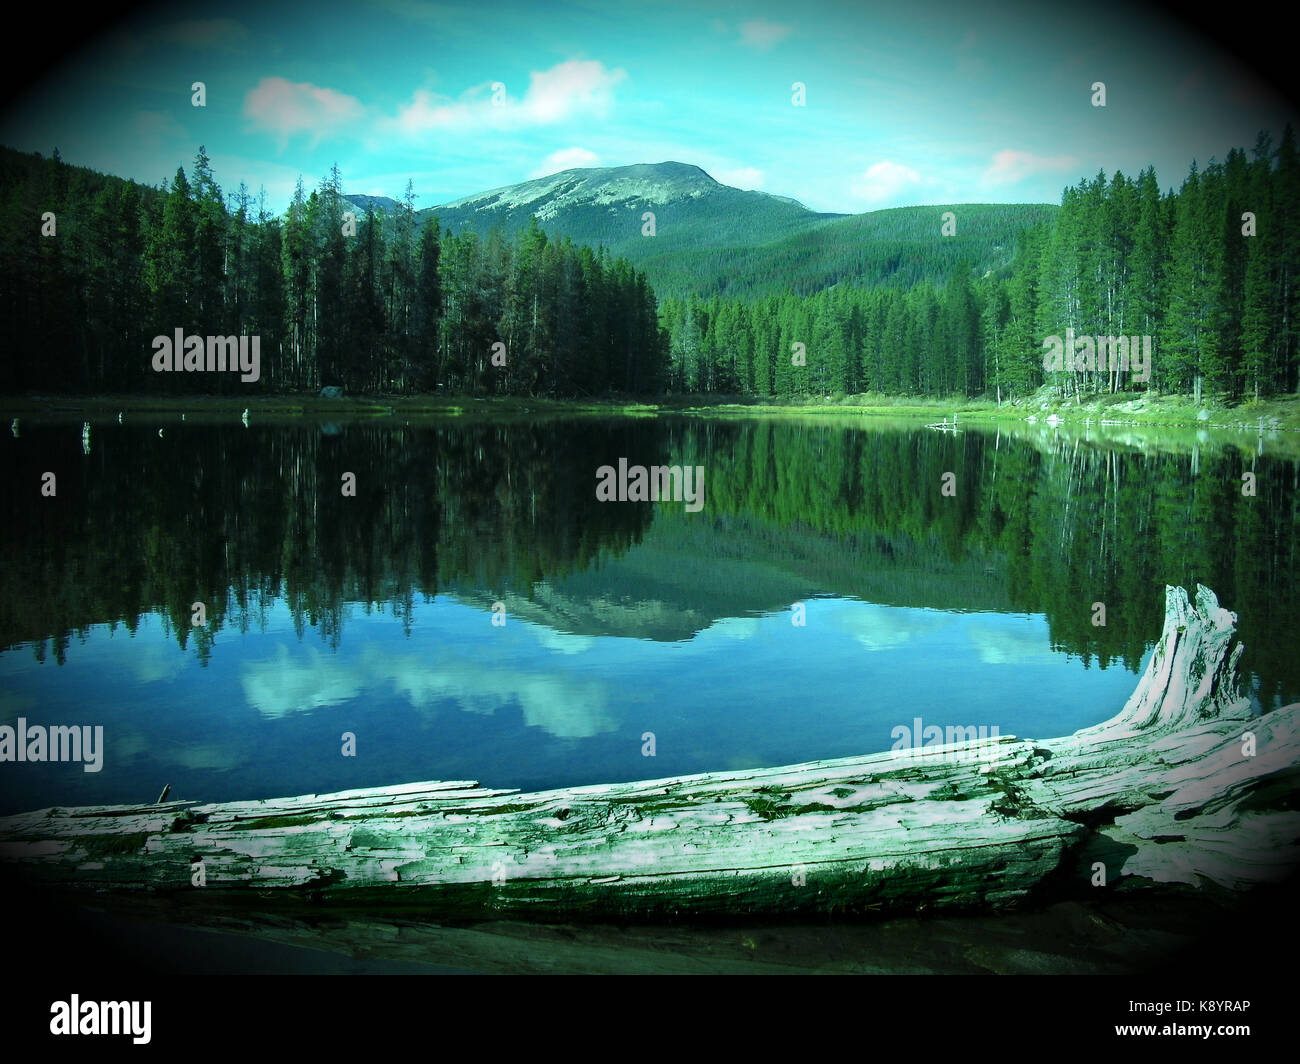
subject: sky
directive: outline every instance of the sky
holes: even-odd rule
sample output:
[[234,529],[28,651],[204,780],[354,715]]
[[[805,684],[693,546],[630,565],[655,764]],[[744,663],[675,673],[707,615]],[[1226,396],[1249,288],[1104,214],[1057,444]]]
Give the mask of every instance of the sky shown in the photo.
[[[305,4],[287,0],[269,4],[169,4],[132,13],[34,80],[0,115],[0,144],[48,155],[56,146],[66,161],[158,186],[205,147],[222,188],[265,189],[268,209],[283,211],[300,175],[310,189],[337,163],[346,192],[400,197],[410,179],[419,209],[575,166],[611,166],[670,160],[698,165],[722,183],[792,197],[817,210],[849,213],[908,205],[979,202],[1059,202],[1063,188],[1100,171],[1133,174],[1152,164],[1164,189],[1180,184],[1190,164],[1252,146],[1261,128],[1278,136],[1295,112],[1217,45],[1162,13],[1097,4],[1069,11],[1035,3],[726,3],[719,0],[554,0],[544,3],[426,3],[421,0],[359,0]],[[205,85],[205,106],[193,106],[193,83]],[[1096,81],[1105,84],[1106,106],[1093,106]]]

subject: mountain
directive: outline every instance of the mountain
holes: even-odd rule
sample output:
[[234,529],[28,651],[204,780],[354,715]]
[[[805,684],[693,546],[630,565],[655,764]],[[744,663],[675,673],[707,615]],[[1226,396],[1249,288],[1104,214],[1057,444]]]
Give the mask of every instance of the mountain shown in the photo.
[[396,200],[386,196],[376,196],[360,194],[352,194],[342,197],[356,206],[363,212],[373,207],[377,211],[381,210],[389,214],[394,213],[399,204]]
[[[996,581],[993,555],[976,547],[968,557],[955,562],[934,551],[924,534],[916,539],[904,533],[841,536],[804,527],[793,529],[752,514],[731,515],[713,524],[692,523],[682,510],[661,510],[639,540],[618,556],[603,557],[598,568],[553,575],[532,585],[526,593],[503,593],[509,615],[565,634],[593,637],[614,636],[669,642],[689,641],[701,631],[730,619],[752,618],[780,611],[829,587],[839,593],[882,605],[967,610],[988,602],[1011,607],[1005,588]],[[449,578],[440,589],[489,612],[497,592],[484,592],[470,580]]]
[[[698,166],[669,161],[618,167],[574,169],[461,198],[416,212],[421,221],[436,216],[445,232],[486,234],[498,227],[508,234],[526,228],[534,214],[547,234],[607,249],[645,272],[659,297],[690,294],[751,299],[784,292],[807,294],[838,284],[910,286],[922,280],[942,280],[963,263],[981,273],[1006,269],[1013,258],[1018,233],[1050,218],[1059,207],[1047,204],[970,204],[899,208],[855,215],[815,212],[790,197],[736,189],[716,181]],[[941,214],[949,209],[957,215],[957,235],[940,236]],[[645,212],[654,213],[655,235],[643,235]],[[348,196],[359,207],[385,198]]]
[[[793,199],[737,189],[719,183],[697,166],[672,161],[619,167],[575,169],[469,196],[418,212],[423,216],[437,215],[443,227],[457,232],[468,229],[483,235],[498,225],[509,231],[525,228],[534,214],[544,229],[589,245],[605,244],[617,256],[652,247],[658,250],[701,247],[717,242],[748,245],[768,242],[844,215],[815,213]],[[655,213],[655,237],[642,236],[644,212]]]

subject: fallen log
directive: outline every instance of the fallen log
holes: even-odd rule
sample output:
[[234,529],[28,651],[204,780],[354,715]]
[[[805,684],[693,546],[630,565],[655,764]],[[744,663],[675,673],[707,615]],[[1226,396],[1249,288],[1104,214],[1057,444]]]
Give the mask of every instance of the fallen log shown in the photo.
[[331,902],[348,906],[420,906],[440,917],[499,915],[634,917],[1009,907],[1046,888],[1183,884],[1234,889],[1283,880],[1296,863],[1300,816],[1286,807],[1300,777],[1300,703],[1257,716],[1236,688],[1236,617],[1200,586],[1193,605],[1182,588],[1169,587],[1164,630],[1136,690],[1116,718],[1066,737],[1035,742],[1011,736],[773,768],[521,793],[467,781],[433,782],[269,800],[45,809],[0,819],[0,859],[32,884],[83,891],[166,894],[200,891],[208,903]]

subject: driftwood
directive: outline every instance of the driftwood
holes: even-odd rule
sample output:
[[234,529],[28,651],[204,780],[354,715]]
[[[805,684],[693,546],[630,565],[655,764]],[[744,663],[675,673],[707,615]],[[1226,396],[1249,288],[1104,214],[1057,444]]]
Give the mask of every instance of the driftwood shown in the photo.
[[1096,886],[1208,885],[1234,890],[1285,879],[1296,862],[1300,814],[1286,808],[1300,778],[1300,703],[1257,716],[1236,689],[1235,617],[1201,586],[1192,605],[1183,589],[1169,587],[1163,634],[1133,695],[1115,719],[1063,738],[1035,741],[1006,737],[773,768],[528,793],[484,788],[473,782],[434,782],[260,801],[46,809],[0,819],[0,860],[30,883],[76,890],[202,896],[204,904],[328,902],[348,907],[417,905],[435,917],[504,915],[626,917],[1007,907],[1054,886],[1081,894]]

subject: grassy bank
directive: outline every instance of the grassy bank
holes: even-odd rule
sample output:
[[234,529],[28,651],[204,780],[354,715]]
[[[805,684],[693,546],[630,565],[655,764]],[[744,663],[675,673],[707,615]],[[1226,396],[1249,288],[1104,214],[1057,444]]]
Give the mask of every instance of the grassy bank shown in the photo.
[[1032,396],[999,404],[991,399],[905,397],[868,393],[837,398],[762,401],[740,397],[672,396],[643,401],[629,398],[554,399],[518,397],[418,396],[323,398],[313,395],[259,396],[25,396],[0,398],[0,412],[9,417],[51,415],[101,417],[123,413],[224,418],[248,410],[250,417],[306,417],[326,419],[425,417],[654,416],[660,414],[687,414],[711,416],[809,416],[916,418],[937,421],[956,416],[959,422],[1042,421],[1054,416],[1062,422],[1247,429],[1300,430],[1300,396],[1292,395],[1234,404],[1223,399],[1207,398],[1197,405],[1190,396],[1121,394],[1097,396],[1084,401],[1064,400],[1047,388]]
[[1062,399],[1051,390],[1042,389],[1031,397],[999,403],[993,399],[904,397],[869,393],[817,400],[708,402],[696,401],[690,412],[713,415],[734,414],[916,417],[939,421],[956,416],[959,422],[1042,421],[1054,415],[1063,422],[1258,429],[1262,418],[1266,430],[1300,430],[1300,395],[1289,395],[1235,405],[1221,399],[1205,398],[1198,406],[1191,396],[1122,393],[1092,397],[1081,402]]

